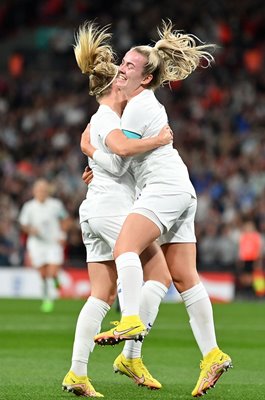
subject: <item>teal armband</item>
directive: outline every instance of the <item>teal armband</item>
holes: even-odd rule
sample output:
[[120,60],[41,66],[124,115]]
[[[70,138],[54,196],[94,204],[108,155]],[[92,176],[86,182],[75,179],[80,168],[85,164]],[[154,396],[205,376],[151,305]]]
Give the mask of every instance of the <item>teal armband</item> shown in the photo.
[[137,133],[125,130],[122,130],[124,134],[127,138],[136,139],[141,139],[141,135]]

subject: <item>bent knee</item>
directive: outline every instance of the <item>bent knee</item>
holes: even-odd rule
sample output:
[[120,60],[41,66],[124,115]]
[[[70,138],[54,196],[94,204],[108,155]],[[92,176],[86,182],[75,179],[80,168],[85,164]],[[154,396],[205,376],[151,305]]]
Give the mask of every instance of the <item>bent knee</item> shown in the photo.
[[168,288],[170,287],[173,281],[172,280],[172,279],[170,275],[166,275],[164,276],[160,276],[158,280],[160,282],[165,286]]
[[178,292],[181,293],[191,288],[196,285],[200,282],[199,276],[197,275],[184,279],[179,279],[174,277],[173,282],[174,285]]
[[103,291],[98,291],[92,290],[90,295],[98,299],[103,301],[109,305],[110,306],[112,306],[116,298],[117,294],[116,288],[115,290],[105,292]]
[[116,244],[113,251],[113,255],[115,260],[121,255],[128,252],[132,252],[138,254],[139,254],[139,249],[135,246],[129,245],[131,244],[126,245],[122,245]]

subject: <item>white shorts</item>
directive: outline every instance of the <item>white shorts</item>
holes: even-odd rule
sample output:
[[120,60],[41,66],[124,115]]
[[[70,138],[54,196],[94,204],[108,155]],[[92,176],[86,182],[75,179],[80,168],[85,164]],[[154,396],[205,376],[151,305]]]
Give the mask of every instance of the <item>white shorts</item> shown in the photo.
[[169,231],[162,235],[158,239],[158,243],[161,245],[168,243],[196,243],[195,228],[194,223],[197,206],[197,199],[191,197],[190,204],[180,216],[173,226],[171,227]]
[[[196,199],[191,194],[183,192],[174,193],[166,192],[163,193],[151,191],[144,189],[141,194],[134,204],[131,213],[138,213],[144,215],[155,223],[160,230],[162,235],[170,231],[174,225],[180,221],[183,221],[188,210],[192,204],[197,204]],[[196,213],[196,206],[195,211]]]
[[47,243],[29,243],[27,247],[28,253],[31,263],[33,267],[38,268],[48,264],[58,265],[62,265],[64,261],[64,252],[63,248],[60,244],[54,243],[51,244]]
[[87,257],[86,262],[95,262],[108,261],[113,260],[113,249],[125,219],[126,219],[126,215],[124,216],[119,216],[99,217],[89,218],[87,221],[81,222],[81,228],[83,241],[86,248]]

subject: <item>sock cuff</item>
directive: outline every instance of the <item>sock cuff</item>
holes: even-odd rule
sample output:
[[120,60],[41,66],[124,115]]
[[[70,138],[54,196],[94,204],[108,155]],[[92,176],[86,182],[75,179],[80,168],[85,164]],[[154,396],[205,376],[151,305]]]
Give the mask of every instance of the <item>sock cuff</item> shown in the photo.
[[144,287],[150,287],[151,289],[155,289],[156,293],[158,290],[162,298],[165,296],[168,290],[168,288],[162,283],[158,281],[154,280],[147,280],[144,284],[143,288]]
[[95,297],[91,296],[90,296],[87,301],[89,303],[91,303],[95,305],[100,307],[100,308],[106,312],[108,312],[109,311],[111,307],[104,301]]
[[132,267],[137,268],[137,267],[142,269],[142,267],[140,259],[137,253],[131,252],[126,252],[117,257],[115,261],[117,269],[117,271],[121,269],[121,268]]
[[200,282],[200,283],[185,291],[180,294],[184,303],[185,303],[186,307],[188,307],[195,303],[196,302],[205,298],[208,298],[209,296],[202,282]]

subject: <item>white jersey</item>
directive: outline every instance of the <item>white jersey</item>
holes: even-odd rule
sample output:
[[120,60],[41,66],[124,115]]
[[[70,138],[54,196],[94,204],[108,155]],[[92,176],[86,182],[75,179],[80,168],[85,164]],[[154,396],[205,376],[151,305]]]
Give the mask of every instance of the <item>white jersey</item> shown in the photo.
[[[173,147],[172,144],[160,147],[154,150],[132,158],[131,167],[138,186],[141,190],[152,183],[152,190],[158,193],[174,193],[185,192],[190,194],[196,198],[195,190],[190,180],[187,168],[177,151]],[[145,138],[158,135],[159,131],[168,123],[168,118],[164,106],[161,105],[156,98],[153,91],[146,89],[129,101],[123,113],[121,123],[122,129],[124,133],[131,132],[140,138]]]
[[34,227],[38,230],[38,235],[28,235],[27,246],[39,245],[40,243],[51,244],[57,243],[61,240],[65,238],[65,234],[61,228],[60,221],[66,218],[68,214],[62,202],[58,199],[53,198],[49,197],[44,202],[40,202],[36,199],[32,199],[26,202],[23,206],[19,215],[19,221],[21,225]]
[[[93,160],[89,159],[89,165],[93,172],[93,181],[89,184],[86,198],[82,203],[79,209],[80,223],[94,217],[119,216],[128,214],[135,199],[135,181],[131,172],[127,170],[122,176],[117,176],[103,168]],[[112,154],[105,143],[107,135],[113,130],[121,128],[121,122],[119,116],[109,107],[105,105],[100,105],[97,112],[91,118],[90,136],[91,144],[103,153]],[[115,156],[117,160],[121,165],[123,161],[121,157]],[[97,152],[94,154],[94,158]]]

